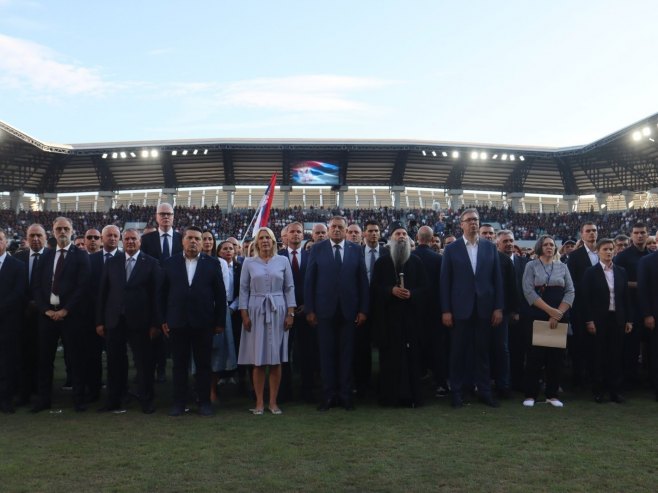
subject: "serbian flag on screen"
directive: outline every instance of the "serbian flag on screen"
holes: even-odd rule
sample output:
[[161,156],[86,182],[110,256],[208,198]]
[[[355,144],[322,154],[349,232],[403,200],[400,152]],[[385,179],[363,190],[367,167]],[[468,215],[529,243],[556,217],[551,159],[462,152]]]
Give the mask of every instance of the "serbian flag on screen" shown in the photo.
[[255,230],[261,227],[267,227],[272,203],[274,195],[274,191],[276,184],[276,172],[272,176],[268,186],[260,202],[257,210],[253,228]]

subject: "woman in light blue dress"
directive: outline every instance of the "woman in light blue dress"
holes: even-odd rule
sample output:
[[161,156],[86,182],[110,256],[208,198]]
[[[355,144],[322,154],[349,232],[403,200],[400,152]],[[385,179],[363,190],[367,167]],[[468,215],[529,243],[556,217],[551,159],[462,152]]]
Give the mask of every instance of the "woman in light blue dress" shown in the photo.
[[269,369],[269,409],[272,414],[282,414],[276,401],[281,379],[281,362],[288,362],[288,330],[292,327],[295,307],[294,283],[290,263],[287,258],[276,254],[276,238],[269,228],[262,227],[257,232],[252,247],[255,253],[253,257],[245,258],[241,272],[239,305],[242,319],[242,329],[238,359],[240,365],[253,365],[253,383],[256,396],[256,407],[250,411],[260,416],[264,411],[264,390],[267,366]]

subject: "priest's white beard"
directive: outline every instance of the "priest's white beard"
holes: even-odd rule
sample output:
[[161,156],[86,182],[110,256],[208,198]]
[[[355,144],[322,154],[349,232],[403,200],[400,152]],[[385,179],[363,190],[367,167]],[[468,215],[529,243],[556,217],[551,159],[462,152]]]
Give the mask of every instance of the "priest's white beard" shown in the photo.
[[403,238],[397,241],[393,240],[389,240],[388,244],[393,262],[397,272],[401,271],[404,265],[408,260],[410,256],[411,252],[410,242],[408,238]]

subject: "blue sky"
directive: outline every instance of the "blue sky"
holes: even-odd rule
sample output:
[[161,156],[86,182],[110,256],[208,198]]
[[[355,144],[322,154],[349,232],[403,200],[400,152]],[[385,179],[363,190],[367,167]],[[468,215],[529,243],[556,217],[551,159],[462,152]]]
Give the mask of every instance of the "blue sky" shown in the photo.
[[0,119],[44,141],[66,143],[188,138],[323,138],[412,139],[530,145],[566,146],[588,143],[658,111],[658,66],[656,62],[655,3],[647,1],[508,1],[504,2],[392,1],[186,1],[63,1],[0,0]]

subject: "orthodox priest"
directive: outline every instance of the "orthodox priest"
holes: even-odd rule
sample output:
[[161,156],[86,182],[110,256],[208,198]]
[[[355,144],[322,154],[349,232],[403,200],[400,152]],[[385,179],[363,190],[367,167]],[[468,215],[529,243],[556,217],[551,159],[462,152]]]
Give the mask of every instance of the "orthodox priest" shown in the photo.
[[428,282],[422,262],[418,257],[411,255],[411,244],[405,227],[399,221],[391,224],[389,242],[390,256],[381,256],[375,264],[372,279],[372,284],[379,324],[374,328],[379,345],[380,355],[380,403],[386,405],[399,405],[416,407],[422,404],[421,385],[421,340],[422,324],[420,307],[427,301]]

